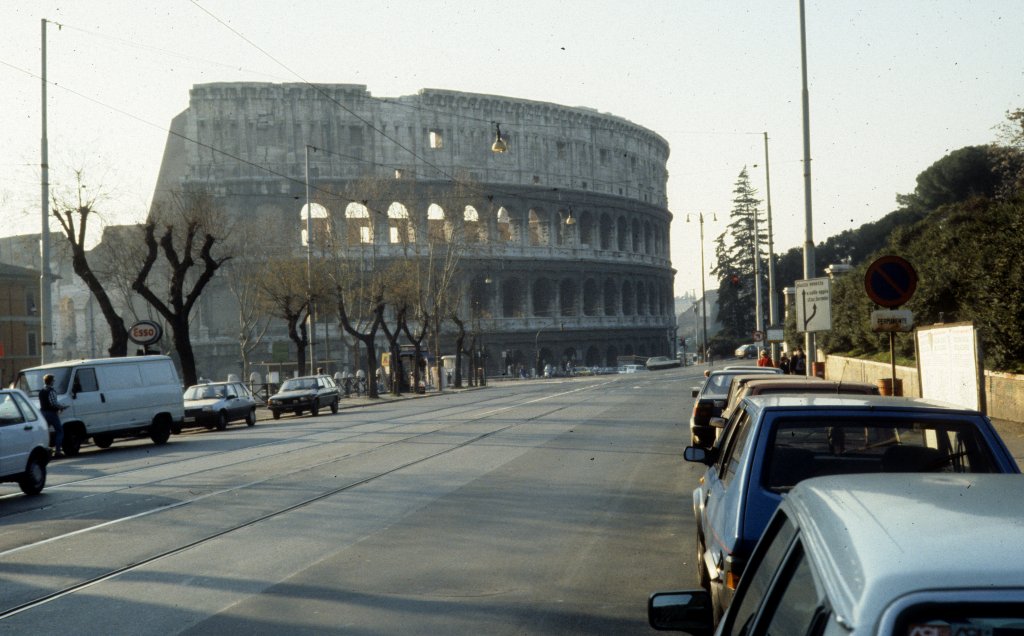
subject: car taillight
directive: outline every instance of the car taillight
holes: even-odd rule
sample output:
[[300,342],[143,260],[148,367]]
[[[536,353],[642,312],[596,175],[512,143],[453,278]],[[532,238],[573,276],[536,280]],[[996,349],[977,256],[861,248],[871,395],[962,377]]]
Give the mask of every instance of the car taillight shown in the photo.
[[712,415],[712,405],[704,402],[699,402],[695,404],[693,414],[695,420],[700,419],[709,419]]

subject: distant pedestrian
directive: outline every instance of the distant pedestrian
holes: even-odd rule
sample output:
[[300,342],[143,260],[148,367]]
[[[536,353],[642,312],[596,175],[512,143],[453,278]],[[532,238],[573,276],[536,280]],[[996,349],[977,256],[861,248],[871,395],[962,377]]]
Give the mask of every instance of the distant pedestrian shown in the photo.
[[44,383],[44,387],[40,390],[39,395],[40,409],[47,423],[53,428],[55,435],[55,445],[54,458],[63,457],[62,445],[64,438],[63,426],[59,414],[64,408],[59,402],[55,391],[53,385],[55,378],[52,374],[46,374],[43,379]]
[[757,367],[774,367],[773,363],[766,349],[761,349],[759,355],[757,363]]
[[806,358],[802,350],[798,348],[794,353],[791,363],[791,373],[795,375],[806,375]]
[[789,374],[791,370],[790,367],[790,363],[789,359],[785,353],[782,353],[777,366],[781,370],[783,374]]

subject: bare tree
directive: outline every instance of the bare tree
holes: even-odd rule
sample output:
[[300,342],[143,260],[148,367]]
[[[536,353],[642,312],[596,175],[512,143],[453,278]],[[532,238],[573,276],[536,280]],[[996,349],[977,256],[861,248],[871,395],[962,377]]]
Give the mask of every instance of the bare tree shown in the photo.
[[[171,328],[174,346],[179,358],[185,382],[188,386],[196,383],[197,377],[189,330],[191,312],[206,286],[223,263],[230,259],[230,255],[213,256],[214,247],[224,241],[214,235],[218,214],[211,196],[205,193],[192,192],[175,197],[173,207],[168,210],[158,210],[144,226],[144,243],[147,249],[144,262],[131,287],[157,310]],[[149,278],[161,253],[164,257],[167,276],[165,295],[156,293]],[[157,224],[163,225],[163,233],[157,238]],[[192,269],[201,267],[197,275]]]
[[82,170],[76,170],[77,192],[77,201],[73,203],[53,197],[53,215],[58,221],[71,251],[73,269],[86,285],[97,302],[110,330],[111,342],[108,352],[111,357],[122,357],[127,355],[128,343],[127,329],[121,316],[114,307],[112,300],[87,258],[85,244],[89,221],[95,211],[96,199],[82,199]]
[[285,321],[289,337],[296,347],[297,356],[296,361],[299,375],[307,375],[307,351],[310,341],[307,324],[312,303],[327,297],[331,282],[325,275],[325,271],[320,263],[307,272],[307,261],[302,259],[286,257],[280,257],[270,260],[260,280],[260,293],[267,311]]
[[269,273],[268,269],[259,262],[248,260],[243,264],[239,259],[225,267],[227,285],[238,306],[238,340],[242,366],[243,378],[248,378],[250,367],[249,359],[251,353],[261,344],[272,319],[266,310],[266,304],[262,302],[261,283]]

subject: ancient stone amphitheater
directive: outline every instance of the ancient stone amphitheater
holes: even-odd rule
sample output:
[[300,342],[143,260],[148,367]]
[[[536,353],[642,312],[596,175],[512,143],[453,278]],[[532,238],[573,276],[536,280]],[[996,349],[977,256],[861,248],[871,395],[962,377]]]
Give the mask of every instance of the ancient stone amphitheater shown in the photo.
[[[154,200],[156,205],[172,192],[194,187],[212,192],[234,218],[283,242],[298,256],[304,254],[307,154],[314,244],[327,242],[343,253],[373,249],[379,258],[440,236],[464,236],[461,270],[466,278],[463,314],[480,334],[490,377],[521,366],[530,371],[539,365],[614,366],[622,356],[670,355],[675,326],[666,187],[669,144],[657,134],[622,118],[588,109],[499,96],[430,89],[398,98],[374,98],[363,85],[327,84],[212,83],[193,87],[189,107],[173,121]],[[223,292],[215,289],[205,296],[195,332],[202,367],[214,376],[237,360],[237,318]],[[336,324],[326,321],[316,336],[318,363],[332,370],[352,367]],[[508,151],[499,154],[491,149],[499,126]],[[354,194],[359,184],[376,183],[373,195]],[[452,353],[453,343],[445,342],[442,353]]]

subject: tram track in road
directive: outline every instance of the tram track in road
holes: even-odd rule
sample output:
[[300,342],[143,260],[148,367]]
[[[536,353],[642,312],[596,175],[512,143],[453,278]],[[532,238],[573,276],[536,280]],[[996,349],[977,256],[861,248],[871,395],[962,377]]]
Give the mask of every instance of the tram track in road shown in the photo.
[[[182,463],[181,458],[175,458],[134,468],[130,468],[109,474],[70,480],[47,487],[46,492],[59,491],[105,481],[128,478],[136,474],[152,473],[167,465]],[[476,418],[462,418],[463,414],[476,412],[491,403],[502,403],[514,399],[521,399],[521,396],[504,394],[479,400],[470,405],[447,405],[425,411],[440,420],[450,421],[449,427],[471,421]],[[284,450],[281,454],[300,451],[320,442],[311,441],[307,446],[295,446],[297,442],[314,439],[324,435],[327,429],[317,428],[316,430],[256,444],[233,451],[268,449],[287,446],[294,447]],[[361,432],[338,441],[352,441],[360,435],[374,435],[394,430],[406,425],[410,419],[423,417],[424,411],[420,410],[393,419],[389,426]],[[194,476],[229,467],[267,459],[263,456],[249,457],[219,464],[215,467],[176,473],[175,478]],[[330,425],[330,431],[349,432],[372,423],[368,418],[353,422],[344,422],[337,426]],[[52,507],[50,502],[36,507],[20,508],[14,511],[0,513],[0,521],[6,518]],[[115,493],[122,490],[135,489],[155,482],[135,483],[128,486],[107,490],[105,494]],[[302,420],[301,426],[331,421],[326,418]],[[20,491],[0,496],[0,501],[10,498],[24,498]]]
[[[451,443],[437,450],[337,486],[274,510],[270,510],[179,545],[162,550],[89,577],[0,609],[0,621],[87,589],[120,576],[211,542],[231,534],[290,513],[310,505],[449,454],[510,430],[542,419],[572,406],[564,403],[542,410],[527,417],[473,435],[460,441]],[[519,399],[514,404],[494,405],[473,417],[397,439],[379,443],[361,453],[335,457],[321,462],[230,487],[84,528],[62,535],[10,549],[0,553],[0,563],[14,555],[118,524],[187,507],[208,499],[254,488],[272,481],[353,459],[357,455],[368,454],[390,446],[412,442],[455,426],[484,421],[511,410],[580,392],[601,389],[607,383],[597,383],[525,400]],[[406,423],[394,423],[389,429],[398,428]],[[365,435],[381,433],[378,429]],[[479,412],[479,403],[473,406]],[[453,409],[441,408],[438,412]]]

